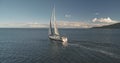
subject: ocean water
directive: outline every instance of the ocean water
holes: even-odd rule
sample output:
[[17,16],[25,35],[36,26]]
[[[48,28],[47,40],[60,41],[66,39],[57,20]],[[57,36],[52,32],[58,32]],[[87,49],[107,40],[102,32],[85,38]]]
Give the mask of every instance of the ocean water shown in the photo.
[[120,63],[120,29],[59,29],[59,32],[62,34],[67,36],[69,41],[68,42],[67,44],[59,43],[61,42],[52,41],[48,39],[48,29],[36,29],[29,28],[31,29],[24,28],[26,29],[18,28],[1,28],[0,31],[0,63]]

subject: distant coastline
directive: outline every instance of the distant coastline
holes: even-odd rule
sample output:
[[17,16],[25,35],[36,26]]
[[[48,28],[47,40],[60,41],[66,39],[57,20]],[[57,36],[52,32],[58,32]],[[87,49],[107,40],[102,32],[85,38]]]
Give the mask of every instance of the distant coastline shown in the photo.
[[114,24],[109,25],[98,27],[92,27],[93,29],[97,28],[98,30],[98,28],[103,29],[120,29],[120,23],[116,23]]

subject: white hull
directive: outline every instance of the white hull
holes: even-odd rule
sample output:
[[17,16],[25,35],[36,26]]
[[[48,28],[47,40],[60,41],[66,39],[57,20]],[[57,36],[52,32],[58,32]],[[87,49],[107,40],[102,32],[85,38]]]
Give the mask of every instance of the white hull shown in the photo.
[[53,40],[60,41],[62,41],[61,37],[56,35],[50,35],[49,38]]
[[67,37],[63,36],[62,37],[58,35],[51,35],[50,34],[49,39],[57,41],[66,42],[67,42],[68,38],[67,40]]

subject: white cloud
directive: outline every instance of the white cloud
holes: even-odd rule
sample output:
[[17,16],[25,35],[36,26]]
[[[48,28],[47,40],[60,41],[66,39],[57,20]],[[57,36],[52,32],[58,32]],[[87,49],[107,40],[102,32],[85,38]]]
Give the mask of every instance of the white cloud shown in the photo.
[[65,18],[70,18],[71,16],[72,15],[66,14],[65,13]]
[[94,22],[103,23],[107,23],[110,24],[117,23],[117,21],[113,20],[109,17],[106,18],[95,18],[91,21]]
[[98,11],[97,13],[96,11],[95,15],[99,15]]

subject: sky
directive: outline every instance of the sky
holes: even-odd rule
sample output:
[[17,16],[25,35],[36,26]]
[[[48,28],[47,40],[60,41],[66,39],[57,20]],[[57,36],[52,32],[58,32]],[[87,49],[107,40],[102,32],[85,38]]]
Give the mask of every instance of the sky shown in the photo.
[[[119,5],[120,0],[0,0],[0,27],[46,27],[46,24],[48,24],[51,16],[52,10],[55,4],[56,14],[56,20],[61,24],[58,26],[62,26],[63,22],[66,27],[72,26],[75,27],[86,27],[99,26],[106,25],[114,23],[120,22],[120,4]],[[69,24],[71,25],[68,25]]]

